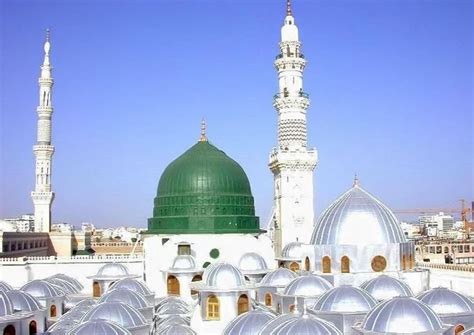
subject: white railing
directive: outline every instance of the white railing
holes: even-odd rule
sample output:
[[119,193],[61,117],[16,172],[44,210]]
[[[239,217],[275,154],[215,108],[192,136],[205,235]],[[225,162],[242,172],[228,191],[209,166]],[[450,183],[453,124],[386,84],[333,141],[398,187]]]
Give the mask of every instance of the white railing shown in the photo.
[[139,254],[113,254],[109,255],[106,254],[102,255],[98,255],[90,256],[86,255],[72,256],[28,256],[20,257],[0,258],[0,264],[23,263],[21,264],[30,263],[53,263],[96,262],[110,262],[121,261],[136,262],[143,261],[143,255]]
[[474,272],[474,266],[470,265],[452,264],[445,264],[433,263],[421,262],[417,262],[416,265],[420,267],[438,269],[446,270],[461,271],[470,272]]

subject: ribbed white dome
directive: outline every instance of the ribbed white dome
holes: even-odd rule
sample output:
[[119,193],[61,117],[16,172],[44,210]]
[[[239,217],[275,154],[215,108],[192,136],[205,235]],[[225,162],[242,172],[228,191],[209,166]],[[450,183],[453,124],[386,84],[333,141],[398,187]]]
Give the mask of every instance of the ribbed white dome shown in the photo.
[[268,312],[253,310],[242,314],[233,319],[226,327],[223,332],[223,335],[251,335],[258,334],[269,321],[274,319],[276,316]]
[[189,326],[180,324],[175,324],[169,326],[165,328],[160,329],[159,335],[194,335],[198,334]]
[[470,299],[463,295],[455,291],[442,287],[438,287],[425,292],[417,296],[419,300],[425,303],[433,309],[436,313],[440,315],[447,314],[466,313],[470,313],[474,312],[474,303]]
[[9,297],[5,292],[1,291],[0,292],[0,317],[10,315],[13,313],[13,305]]
[[177,255],[174,259],[171,267],[170,270],[192,270],[196,271],[198,270],[196,264],[196,262],[193,256],[189,255]]
[[130,290],[121,288],[115,289],[115,288],[106,293],[99,299],[99,303],[108,302],[121,302],[129,305],[135,308],[140,309],[148,307],[147,301],[145,300],[143,296]]
[[21,290],[28,293],[34,297],[39,299],[44,298],[48,298],[64,296],[66,294],[59,287],[48,282],[44,280],[34,280],[29,282],[22,287]]
[[171,325],[175,324],[190,325],[190,319],[184,316],[180,315],[173,315],[165,318],[156,318],[155,325],[157,329],[163,329]]
[[11,286],[7,283],[3,281],[0,281],[0,291],[5,291],[3,292],[9,291],[13,289],[12,286]]
[[66,333],[66,331],[77,325],[77,322],[69,319],[61,319],[56,322],[48,328],[46,334],[50,334],[57,335],[61,334],[62,335]]
[[412,297],[397,297],[379,304],[368,313],[363,322],[361,328],[367,331],[386,333],[410,334],[426,332],[427,333],[438,332],[443,329],[442,321],[431,308],[422,302]]
[[313,307],[315,311],[339,312],[343,313],[348,312],[367,312],[377,304],[377,300],[365,291],[359,288],[346,285],[341,285],[343,286],[336,287],[322,294]]
[[84,288],[82,284],[76,279],[67,275],[60,273],[58,273],[48,278],[58,278],[63,280],[66,281],[74,286],[77,290],[79,292]]
[[367,291],[371,296],[380,301],[387,300],[399,296],[414,296],[409,286],[404,282],[400,280],[390,276],[385,275],[381,275],[377,277],[367,281],[362,284],[361,288]]
[[145,325],[146,321],[142,315],[138,310],[133,307],[123,303],[117,302],[106,302],[97,305],[91,310],[85,314],[81,321],[81,322],[85,322],[91,320],[95,320],[102,319],[114,322],[128,329]]
[[357,245],[378,244],[401,243],[406,241],[405,236],[397,219],[391,210],[381,202],[356,184],[355,186],[346,192],[324,211],[317,222],[311,240],[311,244],[322,245]]
[[160,317],[164,316],[165,315],[186,315],[190,313],[190,310],[188,305],[184,305],[178,302],[174,301],[169,302],[161,305],[155,309],[155,314],[160,315]]
[[284,268],[278,268],[266,274],[257,286],[274,287],[283,287],[289,284],[289,283],[298,276],[294,272],[288,269]]
[[72,329],[66,332],[66,335],[131,335],[130,331],[123,327],[115,323],[110,322],[105,320],[91,320],[73,327]]
[[81,291],[76,288],[76,286],[69,282],[63,279],[56,277],[51,277],[44,279],[46,281],[61,288],[66,294],[75,294],[80,292]]
[[325,279],[321,277],[313,275],[309,275],[296,278],[289,283],[286,287],[284,291],[284,295],[295,296],[312,297],[319,296],[333,287],[333,285]]
[[245,286],[245,280],[243,275],[239,269],[231,264],[227,263],[216,263],[208,272],[206,278],[206,284],[207,288],[230,289],[237,288]]
[[40,303],[31,295],[25,292],[18,290],[12,290],[5,293],[10,299],[14,311],[18,311],[29,312],[38,310],[42,309]]
[[282,315],[273,320],[265,325],[260,334],[263,335],[311,335],[319,334],[324,335],[337,335],[342,334],[335,326],[328,322],[318,318],[309,315],[295,316]]
[[244,273],[263,273],[268,272],[268,267],[264,258],[260,255],[254,252],[247,252],[249,253],[244,253],[241,257],[239,261],[239,269]]
[[142,282],[135,279],[130,278],[126,278],[120,280],[113,284],[114,285],[110,288],[117,289],[122,289],[122,288],[131,290],[132,291],[136,292],[144,296],[146,296],[152,294],[152,293],[146,284]]
[[283,259],[294,260],[301,260],[302,258],[303,252],[302,245],[304,245],[300,242],[298,242],[294,241],[296,242],[291,242],[286,245],[283,249],[281,258]]
[[124,265],[119,263],[109,263],[104,265],[98,270],[97,275],[97,276],[102,277],[119,277],[128,276],[129,272],[128,268]]

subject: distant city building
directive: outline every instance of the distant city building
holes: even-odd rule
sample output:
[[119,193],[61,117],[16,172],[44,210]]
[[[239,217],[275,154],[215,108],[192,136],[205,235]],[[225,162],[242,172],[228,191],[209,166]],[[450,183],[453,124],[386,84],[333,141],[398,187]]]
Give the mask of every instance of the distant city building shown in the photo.
[[401,227],[404,233],[407,238],[412,239],[421,235],[421,232],[420,225],[405,222],[401,222]]
[[97,230],[96,229],[93,223],[83,222],[81,225],[81,230],[84,232],[88,232],[93,233]]
[[451,215],[446,215],[441,212],[439,214],[433,215],[425,215],[419,217],[419,223],[423,226],[425,230],[425,234],[429,236],[439,236],[441,232],[445,232],[453,229],[455,221]]
[[0,220],[0,230],[4,231],[17,232],[30,232],[34,231],[34,215],[30,214],[25,214],[17,218],[7,219]]
[[70,232],[74,231],[74,225],[66,223],[56,223],[51,226],[51,231],[60,232]]

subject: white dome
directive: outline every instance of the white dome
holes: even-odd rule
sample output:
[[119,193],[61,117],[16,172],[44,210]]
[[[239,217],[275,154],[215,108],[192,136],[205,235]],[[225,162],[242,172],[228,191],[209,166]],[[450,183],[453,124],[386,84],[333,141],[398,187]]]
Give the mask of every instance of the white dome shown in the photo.
[[330,290],[321,295],[313,307],[313,310],[317,311],[338,312],[344,313],[347,312],[367,312],[377,304],[377,300],[372,297],[369,293],[359,288],[346,285],[341,285]]
[[412,297],[397,297],[379,304],[368,313],[362,323],[361,328],[367,331],[383,333],[397,333],[402,334],[425,333],[440,332],[443,328],[441,320],[431,308],[422,302]]
[[211,268],[207,274],[206,279],[206,284],[207,288],[225,289],[229,289],[240,288],[245,286],[245,280],[243,275],[240,270],[236,267],[228,263],[218,263]]
[[284,295],[292,296],[296,296],[311,297],[319,296],[333,287],[333,285],[325,279],[321,277],[313,275],[309,275],[296,278],[287,285],[284,291]]
[[79,292],[84,288],[82,284],[76,279],[67,275],[60,273],[58,273],[48,278],[58,278],[63,280],[66,281],[74,286],[77,290]]
[[223,332],[223,335],[251,335],[258,334],[269,321],[275,318],[275,315],[268,312],[253,310],[242,314],[233,319],[226,327]]
[[177,255],[174,259],[171,267],[169,270],[172,272],[189,271],[191,271],[196,272],[201,270],[197,269],[196,262],[193,256],[189,255]]
[[268,272],[268,267],[266,263],[264,258],[260,255],[254,252],[249,252],[242,255],[239,261],[239,269],[244,273],[263,273]]
[[110,322],[105,320],[92,320],[78,325],[66,332],[66,335],[131,335],[130,331],[123,327],[115,323]]
[[144,296],[147,296],[153,294],[150,290],[147,285],[142,282],[135,279],[130,278],[126,278],[120,280],[113,284],[111,288],[116,289],[122,289],[122,288],[131,290],[132,291],[136,292]]
[[61,289],[61,288],[48,282],[44,280],[34,280],[29,282],[22,287],[21,290],[28,293],[34,297],[39,299],[44,298],[48,298],[64,296],[65,294]]
[[184,307],[188,308],[188,304],[180,297],[174,296],[167,296],[158,301],[155,306],[155,309],[157,309],[162,306],[172,303],[180,305]]
[[441,315],[446,314],[469,313],[474,312],[474,303],[470,299],[459,293],[455,291],[442,287],[438,287],[425,292],[417,296],[418,299],[426,304],[434,310],[437,314]]
[[38,301],[31,295],[25,292],[18,290],[12,290],[5,293],[10,299],[14,311],[18,311],[29,312],[38,310],[43,309]]
[[60,334],[65,334],[67,330],[71,329],[73,327],[78,323],[74,321],[67,319],[61,319],[56,322],[48,328],[46,334],[55,334],[53,335]]
[[173,315],[163,318],[156,318],[155,325],[156,329],[163,329],[167,327],[168,326],[175,324],[190,325],[190,319],[181,315]]
[[266,274],[257,286],[274,287],[283,287],[289,284],[293,279],[297,278],[297,275],[292,271],[288,269],[284,268],[278,268]]
[[87,308],[89,309],[76,308],[78,309],[72,309],[68,311],[60,317],[60,319],[61,321],[66,320],[68,320],[75,323],[78,323],[89,310],[93,308],[91,307]]
[[190,326],[179,324],[174,324],[162,329],[160,329],[159,334],[162,335],[193,335],[197,334]]
[[97,277],[109,277],[113,278],[118,277],[122,277],[129,276],[129,272],[127,267],[125,265],[118,263],[109,263],[104,265],[99,269],[97,273]]
[[83,310],[88,309],[92,307],[96,304],[94,300],[90,298],[86,298],[86,299],[81,300],[75,304],[72,308],[73,309],[79,309]]
[[106,293],[100,298],[99,303],[108,302],[121,302],[129,305],[135,308],[140,309],[148,307],[147,302],[143,296],[130,290],[126,289],[114,289]]
[[279,259],[292,260],[301,260],[302,258],[303,252],[302,245],[304,245],[300,242],[290,242],[284,247],[282,251],[282,255]]
[[282,315],[267,323],[260,333],[262,335],[312,335],[316,334],[327,335],[337,335],[342,334],[335,326],[328,322],[318,318],[309,315],[295,316],[287,313],[286,315]]
[[397,219],[391,210],[381,202],[357,185],[345,193],[324,211],[317,222],[311,240],[311,244],[322,245],[360,245],[377,244],[400,243],[406,242],[405,236]]
[[9,297],[5,292],[1,291],[0,292],[0,317],[10,315],[13,313],[13,305]]
[[97,305],[91,310],[85,314],[81,321],[81,322],[85,322],[90,320],[94,320],[103,319],[114,322],[128,329],[145,325],[146,321],[142,315],[138,310],[133,307],[123,303],[117,302],[106,302]]
[[160,315],[161,318],[165,315],[186,315],[190,313],[190,311],[189,306],[176,302],[172,301],[169,302],[161,305],[155,309],[155,314]]
[[80,292],[81,291],[76,288],[76,286],[69,282],[60,278],[56,277],[51,277],[44,279],[44,280],[54,285],[59,287],[67,294],[75,294]]
[[5,291],[3,292],[9,291],[13,289],[12,286],[11,286],[7,283],[3,281],[0,281],[0,291]]
[[380,301],[388,300],[394,297],[401,296],[413,296],[412,290],[410,288],[406,283],[400,280],[390,276],[385,275],[381,275],[377,277],[363,283],[360,287],[368,292],[371,296]]

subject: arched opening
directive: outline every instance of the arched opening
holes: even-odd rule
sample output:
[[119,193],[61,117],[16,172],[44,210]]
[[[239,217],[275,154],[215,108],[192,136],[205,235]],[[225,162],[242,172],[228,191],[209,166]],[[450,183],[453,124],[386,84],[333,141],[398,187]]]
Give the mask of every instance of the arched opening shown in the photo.
[[283,268],[284,266],[284,262],[280,261],[278,264],[279,269],[280,268]]
[[272,304],[272,294],[270,292],[266,292],[264,298],[265,306],[270,306],[271,308]]
[[348,256],[343,256],[341,259],[341,273],[350,273],[350,260]]
[[37,333],[37,325],[36,320],[35,322],[34,320],[29,323],[29,335],[36,335]]
[[207,299],[207,306],[206,311],[208,321],[209,320],[219,320],[220,318],[220,306],[218,298],[214,295],[209,295]]
[[322,259],[322,272],[325,273],[331,273],[331,260],[329,256],[324,256]]
[[[196,275],[192,278],[192,282],[202,281],[202,276],[200,275]],[[192,289],[191,291],[191,295],[195,295],[198,294],[198,291]]]
[[410,254],[409,259],[410,265],[410,269],[413,269],[415,266],[414,258],[412,254]]
[[299,264],[296,262],[292,262],[290,265],[290,270],[294,272],[298,271],[299,269]]
[[289,304],[289,311],[290,313],[294,313],[296,310],[296,306],[295,304],[291,304],[290,306]]
[[4,335],[16,335],[16,331],[14,326],[13,325],[9,325],[4,329],[3,334]]
[[250,278],[248,276],[244,276],[244,278],[246,281],[250,281]]
[[56,304],[55,306],[54,304],[50,306],[50,317],[53,318],[57,316],[57,311]]
[[372,259],[371,266],[374,272],[380,272],[386,269],[387,263],[386,258],[380,255],[377,255]]
[[406,257],[404,254],[402,257],[402,270],[406,270]]
[[171,275],[169,275],[167,279],[167,291],[168,295],[180,295],[180,285],[179,281],[175,276]]
[[457,325],[454,330],[454,334],[457,335],[461,334],[461,331],[462,333],[465,329],[466,328],[462,325]]
[[93,297],[96,298],[101,296],[101,288],[99,283],[95,281],[93,283]]
[[310,261],[309,257],[306,257],[305,260],[304,265],[305,263],[305,269],[306,271],[310,271]]
[[239,298],[237,303],[238,307],[238,315],[245,313],[249,311],[249,300],[247,295],[246,294],[242,294]]

